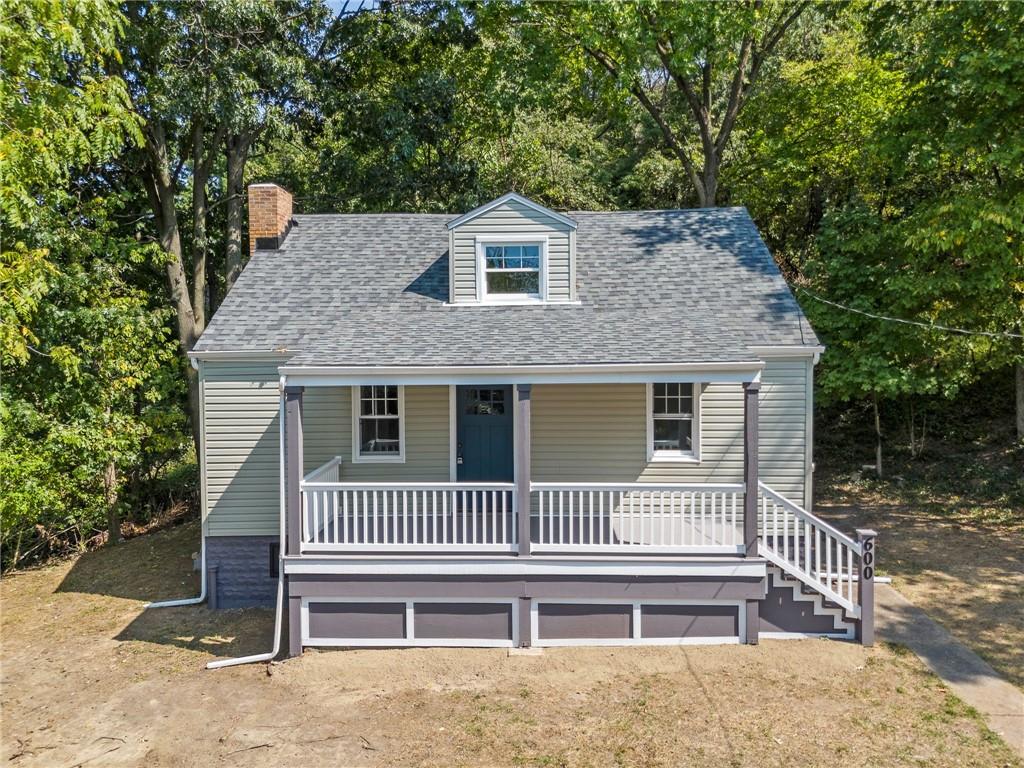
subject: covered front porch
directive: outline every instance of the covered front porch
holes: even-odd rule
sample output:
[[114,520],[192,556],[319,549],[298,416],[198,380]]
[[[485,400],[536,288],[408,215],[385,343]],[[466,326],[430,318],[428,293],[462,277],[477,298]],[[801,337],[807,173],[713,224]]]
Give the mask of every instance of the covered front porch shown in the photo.
[[[854,586],[874,558],[869,549],[818,519],[759,477],[761,443],[784,457],[794,455],[783,434],[762,441],[762,368],[758,362],[743,365],[605,366],[569,371],[540,367],[528,370],[280,369],[284,516],[287,530],[283,567],[288,579],[293,653],[307,645],[530,645],[692,642],[756,642],[762,631],[851,637],[869,592]],[[815,593],[813,611],[801,588]]]
[[[530,381],[515,381],[526,373],[444,372],[352,370],[282,371],[283,455],[289,557],[381,555],[619,556],[674,555],[756,556],[759,363],[743,366],[659,366],[657,370],[637,370],[635,366],[586,371],[534,371]],[[325,445],[346,448],[322,462],[306,455],[307,445],[322,453]],[[625,402],[622,413],[601,413],[604,402]],[[345,424],[329,421],[337,411],[346,414]],[[673,413],[661,415],[661,401],[670,402]]]

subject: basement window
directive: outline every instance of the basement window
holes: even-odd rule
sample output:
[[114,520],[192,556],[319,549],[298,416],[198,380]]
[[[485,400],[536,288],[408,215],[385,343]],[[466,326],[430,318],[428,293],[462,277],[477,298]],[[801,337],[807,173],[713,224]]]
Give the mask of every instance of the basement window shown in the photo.
[[653,383],[648,385],[647,396],[647,426],[648,460],[661,461],[699,461],[699,409],[700,385],[692,383]]
[[353,386],[353,414],[352,418],[353,436],[353,462],[404,462],[404,387],[396,385]]

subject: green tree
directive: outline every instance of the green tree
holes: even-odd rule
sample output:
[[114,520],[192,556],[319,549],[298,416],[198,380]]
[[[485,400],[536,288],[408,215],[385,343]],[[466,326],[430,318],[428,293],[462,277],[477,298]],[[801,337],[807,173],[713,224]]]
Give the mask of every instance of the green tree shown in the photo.
[[814,293],[855,311],[972,331],[963,335],[881,320],[811,299],[804,303],[830,348],[821,382],[825,395],[836,398],[949,398],[986,372],[1023,360],[1019,335],[1024,317],[1024,192],[1021,160],[1024,149],[1024,21],[1011,2],[982,5],[950,4],[899,7],[882,6],[868,20],[872,52],[904,81],[903,94],[887,119],[882,121],[868,144],[884,170],[877,186],[854,190],[849,203],[826,215],[823,234],[806,268]]
[[130,112],[125,84],[120,78],[105,73],[106,60],[117,55],[116,40],[124,25],[115,3],[84,0],[12,0],[0,18],[0,204],[2,232],[0,262],[0,364],[26,363],[30,345],[38,341],[31,330],[33,318],[55,272],[45,247],[35,240],[34,233],[64,224],[60,218],[70,197],[68,187],[73,168],[109,159],[129,140],[139,136],[138,123]]
[[720,204],[720,175],[730,152],[730,142],[765,71],[772,66],[781,43],[808,8],[809,2],[692,2],[522,3],[508,6],[508,17],[522,28],[523,37],[534,44],[538,59],[584,86],[623,114],[642,113],[656,126],[666,152],[681,165],[701,208]]

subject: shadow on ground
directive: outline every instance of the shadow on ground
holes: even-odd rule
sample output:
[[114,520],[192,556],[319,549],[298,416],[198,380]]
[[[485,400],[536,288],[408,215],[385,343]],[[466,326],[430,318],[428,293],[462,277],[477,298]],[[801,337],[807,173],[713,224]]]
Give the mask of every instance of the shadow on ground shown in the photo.
[[194,520],[177,526],[83,554],[77,560],[57,588],[56,592],[75,592],[125,598],[145,602],[195,596],[199,593],[200,583],[199,574],[193,571],[192,555],[200,550],[200,523]]
[[266,652],[271,650],[273,639],[274,611],[266,609],[241,609],[212,611],[204,606],[152,609],[142,612],[115,636],[117,641],[133,641],[163,645],[170,645],[189,650],[210,653],[220,657],[234,657]]
[[[197,596],[200,589],[200,577],[193,570],[193,554],[200,548],[200,526],[197,520],[85,554],[78,558],[56,589],[56,593],[73,593],[120,598],[147,602]],[[134,641],[209,653],[223,657],[254,654],[270,650],[272,642],[274,611],[264,609],[210,610],[204,605],[199,605],[141,610],[114,638],[119,641]]]
[[[1024,538],[1014,529],[984,528],[961,524],[954,518],[927,513],[906,505],[882,504],[832,505],[819,504],[815,512],[844,530],[870,526],[878,531],[878,564],[880,573],[893,576],[895,588],[989,662],[997,671],[1018,686],[1024,686],[1024,660],[1019,651],[1024,635]],[[897,642],[915,632],[912,615],[902,616],[897,605],[890,616],[892,637]]]

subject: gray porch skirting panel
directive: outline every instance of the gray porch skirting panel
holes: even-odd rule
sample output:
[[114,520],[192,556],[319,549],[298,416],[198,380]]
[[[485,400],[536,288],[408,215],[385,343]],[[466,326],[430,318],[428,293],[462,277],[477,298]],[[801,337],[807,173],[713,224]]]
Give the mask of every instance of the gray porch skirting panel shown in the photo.
[[335,638],[370,639],[374,638],[393,639],[405,638],[406,607],[404,603],[371,603],[321,602],[309,604],[309,636],[316,638]]
[[733,637],[739,634],[739,614],[736,606],[650,604],[641,606],[641,620],[644,638],[671,638],[684,637],[688,638]]
[[585,604],[539,603],[538,608],[537,636],[540,640],[561,639],[571,640],[578,639],[629,639],[632,635],[632,604]]
[[273,607],[276,599],[277,577],[271,570],[272,563],[276,568],[276,549],[280,539],[276,536],[207,536],[206,541],[206,565],[210,591],[209,606],[219,608]]

